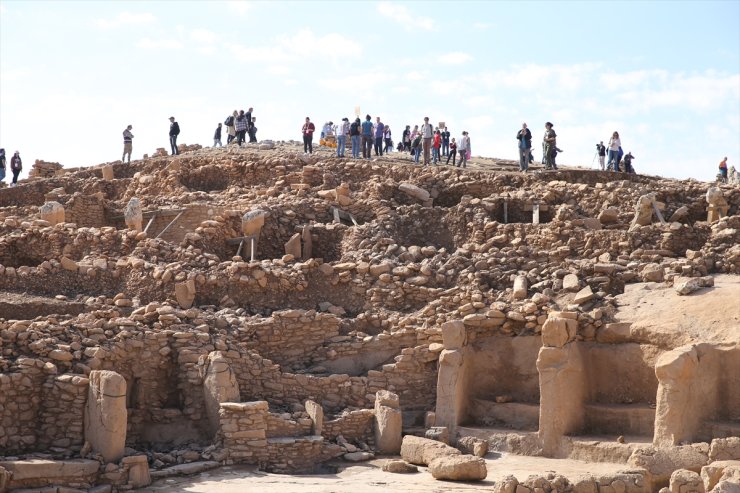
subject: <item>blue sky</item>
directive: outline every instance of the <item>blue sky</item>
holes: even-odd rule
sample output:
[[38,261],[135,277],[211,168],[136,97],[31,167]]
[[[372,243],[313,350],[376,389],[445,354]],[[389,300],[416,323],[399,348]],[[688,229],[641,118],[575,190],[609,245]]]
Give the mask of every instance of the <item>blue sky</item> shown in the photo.
[[115,1],[85,2],[0,0],[0,144],[9,154],[20,149],[28,170],[35,158],[60,162],[68,167],[92,165],[121,158],[123,128],[133,125],[135,159],[167,145],[168,116],[176,116],[182,129],[179,142],[210,145],[214,129],[232,110],[254,107],[259,139],[300,139],[300,128],[306,115],[318,123],[353,116],[355,106],[390,125],[397,141],[404,126],[421,123],[423,117],[446,122],[454,136],[469,130],[474,154],[510,159],[517,156],[515,133],[525,121],[539,143],[545,121],[554,122],[563,164],[592,165],[595,143],[619,130],[625,151],[633,151],[638,172],[681,178],[713,179],[721,157],[740,168],[740,1],[574,2],[499,1],[479,2],[241,2]]

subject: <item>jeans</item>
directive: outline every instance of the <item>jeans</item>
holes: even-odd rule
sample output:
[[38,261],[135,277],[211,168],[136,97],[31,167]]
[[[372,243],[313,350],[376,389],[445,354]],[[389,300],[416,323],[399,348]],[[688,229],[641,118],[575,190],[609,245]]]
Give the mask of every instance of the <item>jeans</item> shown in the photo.
[[455,150],[450,150],[452,151],[448,152],[446,163],[447,164],[449,164],[450,158],[452,158],[453,164],[453,166],[455,166],[456,160],[457,151]]
[[213,147],[222,147],[222,143],[220,138],[214,138],[214,142]]
[[177,135],[172,135],[168,138],[170,138],[170,143],[171,147],[172,155],[176,155],[180,153],[178,153],[176,141],[177,141]]
[[12,184],[16,184],[18,179],[19,173],[20,175],[21,170],[20,169],[18,170],[11,170],[13,174]]
[[362,150],[363,158],[370,159],[371,156],[374,139],[371,135],[362,135]]
[[442,155],[445,156],[449,156],[449,141],[447,140],[443,140],[442,143]]
[[249,140],[250,143],[257,143],[256,134],[254,131],[254,127],[250,127],[248,130]]
[[615,151],[609,150],[608,153],[608,163],[613,166],[612,167],[612,171],[619,172],[618,151]]
[[383,154],[383,138],[381,137],[376,137],[375,140],[374,145],[375,155],[378,156],[378,155],[382,156]]
[[554,149],[554,145],[546,144],[544,148],[544,152],[545,168],[548,169],[558,169],[555,163],[555,159],[553,153]]
[[428,165],[430,162],[430,152],[431,148],[432,138],[423,138],[423,145],[424,161],[424,165]]
[[237,133],[237,144],[241,146],[244,142],[245,144],[246,134],[246,129],[244,130],[239,130]]
[[385,143],[385,150],[384,152],[388,153],[392,151],[393,147],[391,138],[386,138],[384,139]]
[[360,156],[360,135],[351,135],[352,157],[357,160]]
[[599,162],[601,170],[605,170],[605,156],[599,155]]
[[346,143],[346,135],[340,135],[338,136],[337,137],[337,154],[336,152],[337,157],[344,157],[345,153]]
[[460,162],[457,166],[458,167],[463,166],[461,167],[466,168],[467,156],[467,151],[466,149],[462,149],[458,151],[461,157]]
[[435,163],[436,165],[439,160],[440,162],[440,148],[436,147],[434,147],[432,149],[432,153],[434,165]]
[[520,171],[527,171],[528,169],[529,160],[530,148],[521,148],[520,146],[519,150],[520,164]]
[[422,148],[418,147],[414,149],[414,159],[415,163],[419,163],[419,159],[422,152]]
[[304,149],[304,153],[308,153],[311,154],[312,152],[312,135],[303,135]]

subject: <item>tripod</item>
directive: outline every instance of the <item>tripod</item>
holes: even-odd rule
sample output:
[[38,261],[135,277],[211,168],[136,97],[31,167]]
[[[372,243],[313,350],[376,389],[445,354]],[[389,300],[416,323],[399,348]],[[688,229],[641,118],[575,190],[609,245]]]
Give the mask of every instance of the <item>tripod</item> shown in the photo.
[[592,166],[591,164],[592,168],[597,157],[599,153],[598,149],[595,154],[593,159],[592,160]]

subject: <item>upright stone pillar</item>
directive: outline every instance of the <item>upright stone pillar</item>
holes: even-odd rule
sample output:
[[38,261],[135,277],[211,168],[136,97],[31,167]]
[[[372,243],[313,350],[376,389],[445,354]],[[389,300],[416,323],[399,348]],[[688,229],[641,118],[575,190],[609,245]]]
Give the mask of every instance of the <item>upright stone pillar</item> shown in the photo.
[[257,246],[262,228],[268,213],[267,211],[260,209],[255,209],[244,214],[242,218],[242,232],[244,236],[254,236],[254,252],[252,252],[252,243],[247,241],[245,246],[249,247],[249,253],[245,252],[242,256],[246,258],[256,257]]
[[465,418],[467,410],[467,391],[468,369],[465,361],[466,345],[466,337],[465,326],[461,320],[447,322],[442,325],[442,336],[445,349],[440,353],[437,388],[437,396],[435,414],[435,425],[439,427],[447,427],[451,437],[455,436],[456,428]]
[[49,201],[39,208],[40,219],[47,221],[52,225],[54,225],[65,222],[65,210],[63,206],[59,202],[53,201]]
[[215,436],[219,426],[219,414],[220,404],[226,402],[240,402],[240,397],[238,384],[236,377],[227,360],[219,350],[209,353],[207,357],[201,356],[199,360],[199,373],[203,379],[204,401],[209,424],[209,429]]
[[677,445],[684,441],[691,441],[700,423],[700,415],[698,407],[702,404],[696,393],[691,390],[695,388],[699,367],[699,359],[695,347],[685,347],[666,352],[656,362],[655,372],[659,382],[656,401],[656,409],[653,444],[657,447],[667,447]]
[[182,309],[189,309],[192,305],[194,301],[196,292],[195,283],[194,279],[189,279],[189,280],[175,284],[175,296]]
[[108,181],[112,181],[114,178],[114,173],[112,165],[105,165],[101,168],[103,180]]
[[323,428],[324,414],[323,409],[321,405],[311,400],[307,400],[304,405],[307,413],[312,421],[312,435],[318,436],[322,436]]
[[129,201],[124,211],[124,216],[125,222],[128,228],[140,232],[142,231],[143,215],[141,203],[139,199],[133,196]]
[[708,204],[707,209],[707,222],[714,222],[727,215],[729,207],[727,202],[721,189],[717,187],[710,187],[706,194],[706,200]]
[[374,430],[376,446],[376,452],[383,454],[399,454],[401,449],[402,439],[402,415],[399,406],[399,399],[397,395],[387,390],[381,390],[376,393],[374,409],[375,413],[374,426]]
[[301,247],[301,233],[295,233],[284,246],[286,255],[292,255],[296,260],[301,259],[302,252]]
[[313,254],[312,250],[312,246],[311,229],[308,225],[304,225],[302,229],[302,236],[303,246],[302,259],[305,260],[311,259]]
[[90,443],[94,452],[101,454],[106,462],[116,462],[123,457],[126,438],[127,420],[126,397],[126,382],[124,378],[114,371],[102,370],[92,370],[89,376],[89,390],[84,423],[85,433],[85,440]]

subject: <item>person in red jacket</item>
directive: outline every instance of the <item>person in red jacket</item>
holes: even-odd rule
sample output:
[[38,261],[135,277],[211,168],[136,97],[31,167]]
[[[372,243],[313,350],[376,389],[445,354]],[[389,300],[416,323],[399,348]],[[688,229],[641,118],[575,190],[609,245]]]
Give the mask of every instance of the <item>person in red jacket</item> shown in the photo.
[[441,134],[439,130],[436,130],[434,134],[432,148],[433,162],[436,166],[440,160],[440,151],[442,140]]
[[304,145],[304,155],[308,154],[312,154],[312,144],[313,134],[315,130],[315,125],[311,122],[309,117],[306,117],[305,122],[302,128],[303,139]]

